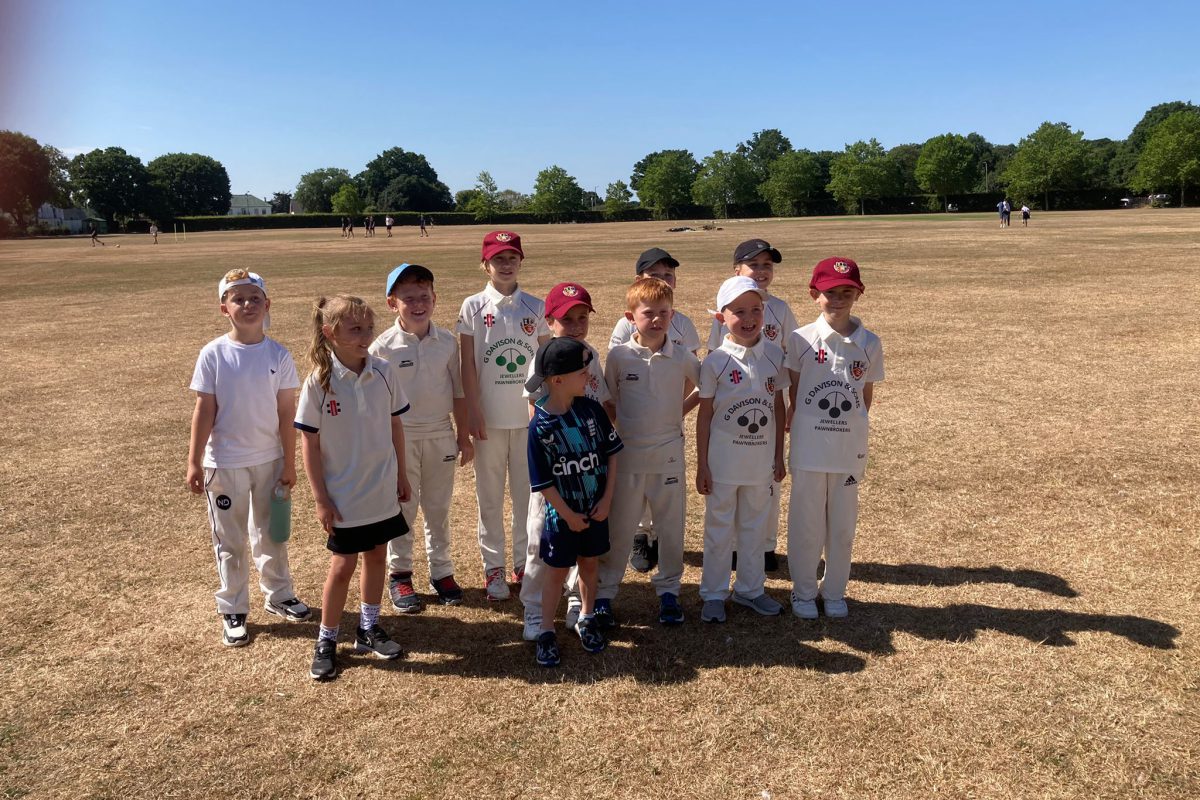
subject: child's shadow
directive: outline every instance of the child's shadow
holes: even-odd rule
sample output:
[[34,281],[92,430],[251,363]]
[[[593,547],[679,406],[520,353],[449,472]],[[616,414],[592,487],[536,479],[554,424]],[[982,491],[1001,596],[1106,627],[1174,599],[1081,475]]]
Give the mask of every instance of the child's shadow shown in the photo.
[[855,562],[852,566],[851,576],[853,580],[871,583],[944,587],[978,583],[1009,584],[1016,587],[1033,589],[1064,598],[1075,598],[1078,594],[1065,579],[1050,573],[1027,569],[1010,569],[997,566],[981,567],[953,566],[942,567],[923,564],[889,564],[870,562]]

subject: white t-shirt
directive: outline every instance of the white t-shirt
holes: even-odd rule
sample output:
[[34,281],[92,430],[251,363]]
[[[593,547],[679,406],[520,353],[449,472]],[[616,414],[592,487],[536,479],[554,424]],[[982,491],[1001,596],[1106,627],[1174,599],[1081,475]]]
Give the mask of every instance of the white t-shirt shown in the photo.
[[[700,344],[698,333],[692,321],[684,314],[676,310],[673,314],[668,337],[672,343],[694,354],[698,351]],[[636,325],[623,315],[616,324],[610,337],[609,346],[610,350],[630,340],[636,331]]]
[[[787,351],[787,336],[798,327],[797,321],[788,304],[778,296],[770,295],[766,298],[764,309],[764,323],[761,335],[767,340]],[[706,348],[711,352],[719,347],[729,332],[727,326],[717,321],[714,316]]]
[[385,359],[397,368],[401,386],[411,405],[411,410],[404,417],[405,440],[421,440],[439,437],[453,433],[452,416],[454,399],[463,397],[458,341],[450,331],[431,324],[428,334],[422,339],[403,330],[398,321],[378,336],[369,349],[370,353]]
[[[588,382],[585,388],[585,396],[603,405],[611,399],[610,393],[605,381],[603,367],[597,350],[585,341],[583,343],[591,353],[592,358],[588,366]],[[544,381],[535,393],[531,393],[523,389],[522,396],[529,402],[536,402],[548,396],[550,390]],[[531,358],[526,371],[526,378],[532,377],[534,372],[534,364]]]
[[700,380],[700,363],[692,353],[668,339],[660,351],[653,352],[632,339],[609,350],[605,367],[605,378],[617,408],[617,429],[625,445],[622,471],[636,473],[675,473],[684,471],[683,393],[688,381],[698,387]]
[[708,464],[714,482],[738,485],[770,485],[774,480],[775,432],[775,394],[788,388],[788,374],[784,367],[784,355],[781,348],[760,336],[757,344],[747,349],[726,338],[717,349],[708,354],[701,365],[699,398],[712,398],[714,410],[710,430]]
[[299,382],[293,358],[285,347],[269,338],[252,345],[236,343],[225,334],[202,347],[195,366],[190,388],[195,391],[215,395],[217,407],[215,423],[205,449],[203,466],[210,468],[232,468],[256,466],[283,457],[283,450],[279,435],[278,395],[282,390],[297,389]]
[[457,333],[472,336],[482,407],[488,428],[504,429],[527,428],[529,421],[528,403],[522,396],[528,365],[534,361],[540,336],[549,336],[550,332],[544,317],[544,302],[517,288],[510,296],[501,295],[489,282],[483,291],[469,297],[463,302],[457,324]]
[[319,434],[322,463],[326,488],[342,519],[337,527],[358,527],[391,518],[400,512],[397,491],[398,464],[391,434],[391,418],[407,412],[409,405],[395,367],[381,357],[369,356],[362,373],[356,375],[331,354],[333,363],[330,379],[330,392],[323,391],[314,373],[307,378],[301,391],[295,426],[301,430]]
[[849,473],[861,480],[867,462],[868,412],[862,395],[863,385],[884,380],[884,361],[881,343],[878,337],[863,327],[858,318],[852,317],[857,327],[848,338],[834,331],[822,316],[791,334],[785,366],[795,375],[797,391],[791,429],[789,468],[794,470],[840,473]]

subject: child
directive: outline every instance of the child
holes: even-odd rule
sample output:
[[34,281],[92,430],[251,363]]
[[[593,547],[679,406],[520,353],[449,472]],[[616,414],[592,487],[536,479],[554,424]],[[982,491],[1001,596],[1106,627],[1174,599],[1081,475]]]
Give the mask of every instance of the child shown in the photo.
[[[706,622],[724,622],[734,545],[746,553],[762,552],[770,509],[773,486],[784,478],[783,448],[784,392],[787,382],[782,350],[762,335],[766,290],[748,276],[735,276],[724,281],[718,293],[716,319],[730,330],[719,348],[707,354],[701,369],[697,431],[697,491],[706,497],[704,556],[700,591],[703,602],[701,619]],[[778,615],[783,608],[764,591],[765,575],[760,560],[746,558],[737,571],[732,600],[765,616]]]
[[658,533],[658,570],[652,581],[660,601],[659,622],[667,625],[682,624],[684,617],[678,601],[682,580],[686,502],[683,418],[699,401],[692,391],[698,385],[700,364],[693,354],[670,340],[673,298],[672,288],[662,280],[641,275],[627,291],[625,316],[636,328],[631,340],[609,350],[604,373],[616,408],[617,427],[626,445],[625,465],[617,478],[610,527],[611,550],[600,558],[595,614],[602,627],[616,625],[610,604],[617,594],[633,542],[633,531],[645,507],[649,505]]
[[313,339],[308,353],[313,369],[303,385],[295,426],[303,432],[302,455],[315,499],[318,519],[328,535],[326,546],[332,555],[322,597],[321,622],[310,673],[315,680],[331,679],[337,676],[336,643],[349,585],[361,552],[363,565],[360,577],[361,608],[354,649],[391,660],[402,656],[401,649],[378,623],[388,542],[409,532],[399,504],[411,498],[406,473],[404,434],[400,416],[410,408],[394,366],[368,352],[374,333],[374,313],[360,298],[342,295],[318,298],[313,311]]
[[[450,550],[449,512],[452,500],[456,457],[463,466],[472,460],[474,451],[466,425],[466,403],[462,389],[458,343],[452,332],[431,323],[437,299],[432,271],[420,265],[401,264],[391,271],[384,286],[387,305],[397,316],[396,322],[376,339],[369,352],[389,361],[397,370],[401,386],[413,407],[405,418],[406,463],[412,498],[401,508],[406,520],[414,520],[419,506],[424,516],[425,549],[429,567],[429,581],[442,605],[459,605],[464,594],[454,578]],[[412,541],[394,538],[388,547],[389,595],[393,607],[403,613],[418,613],[423,605],[412,584]]]
[[230,320],[231,332],[209,342],[199,353],[190,387],[198,395],[191,425],[187,485],[194,494],[206,493],[220,588],[214,597],[223,620],[222,644],[235,648],[249,643],[246,621],[249,610],[249,562],[246,551],[247,538],[259,573],[266,611],[292,621],[307,620],[312,612],[295,597],[286,543],[276,542],[268,534],[271,496],[276,486],[291,487],[295,482],[295,434],[291,426],[299,383],[292,355],[284,347],[265,335],[270,305],[261,276],[239,269],[229,271],[217,285],[221,313]]
[[[658,563],[657,542],[655,538],[648,506],[644,511],[638,525],[638,531],[634,535],[629,564],[632,568],[643,573],[650,572]],[[635,266],[635,276],[647,276],[664,280],[674,292],[677,285],[676,270],[680,263],[662,248],[651,248],[640,255]],[[700,343],[695,326],[687,316],[672,307],[669,337],[674,347],[681,348],[697,357]],[[632,321],[623,315],[616,324],[610,338],[609,350],[629,341],[636,328]]]
[[547,382],[550,395],[538,401],[528,428],[528,464],[532,490],[540,491],[546,504],[544,525],[540,539],[539,556],[547,566],[543,580],[542,631],[537,639],[536,663],[548,667],[559,664],[559,652],[553,624],[563,582],[571,566],[578,566],[582,612],[575,627],[585,651],[596,654],[607,645],[593,615],[597,565],[596,558],[609,550],[607,518],[611,504],[616,467],[615,455],[623,446],[601,405],[585,397],[591,353],[584,343],[566,336],[543,343],[536,354],[535,373],[525,385],[531,393]]
[[526,526],[529,497],[527,453],[528,405],[522,395],[525,367],[533,359],[538,346],[549,338],[542,302],[518,288],[517,279],[523,258],[519,235],[506,231],[493,231],[483,238],[481,269],[490,277],[483,291],[463,301],[456,328],[460,336],[461,377],[468,408],[469,431],[475,442],[475,471],[478,508],[478,534],[485,575],[486,595],[490,601],[504,601],[511,595],[505,580],[504,489],[507,476],[513,508],[512,533],[513,583],[520,584],[524,578],[527,538]]
[[[601,404],[612,419],[611,401],[598,354],[586,341],[591,315],[594,311],[588,291],[581,284],[567,282],[552,287],[545,300],[545,317],[552,336],[572,338],[583,343],[590,353],[585,396]],[[542,618],[541,603],[545,565],[538,556],[545,511],[544,499],[538,493],[531,493],[528,508],[527,529],[528,543],[524,565],[525,572],[520,591],[520,598],[524,606],[524,622],[523,637],[528,641],[535,641],[540,634]],[[577,620],[582,606],[577,591],[570,591],[568,599],[567,624],[572,627]],[[522,394],[531,404],[529,412],[532,419],[534,404],[548,395],[548,384],[542,383],[535,392],[526,391]],[[531,360],[527,377],[533,378],[535,364]],[[577,581],[573,573],[567,580],[572,587]]]
[[[763,239],[754,239],[743,242],[736,248],[734,256],[734,275],[743,275],[751,278],[766,292],[762,335],[770,342],[782,348],[786,355],[788,335],[799,326],[787,302],[769,293],[769,288],[774,279],[775,265],[782,261],[780,252]],[[770,513],[766,524],[768,535],[765,541],[764,568],[770,572],[778,571],[777,538],[779,524],[781,487],[777,484],[773,487],[770,502]],[[710,352],[720,347],[722,339],[728,332],[728,328],[714,319],[707,346]],[[734,552],[733,560],[736,568],[737,558]]]
[[816,321],[791,333],[786,363],[791,377],[791,423],[790,464],[792,479],[788,525],[788,562],[793,581],[792,608],[796,616],[809,620],[818,617],[816,572],[824,549],[825,567],[819,590],[827,617],[845,617],[849,613],[844,597],[849,575],[858,504],[858,491],[867,461],[868,413],[873,399],[873,384],[885,378],[881,340],[849,313],[864,289],[855,261],[834,257],[819,262],[813,271],[809,290],[821,313]]

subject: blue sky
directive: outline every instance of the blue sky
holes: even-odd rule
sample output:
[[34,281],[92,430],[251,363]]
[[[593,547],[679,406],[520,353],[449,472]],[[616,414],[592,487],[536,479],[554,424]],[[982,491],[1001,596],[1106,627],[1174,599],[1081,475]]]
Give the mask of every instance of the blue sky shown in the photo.
[[943,133],[977,131],[995,143],[1014,143],[1046,120],[1067,122],[1090,137],[1123,138],[1151,105],[1170,100],[1200,101],[1200,62],[1194,57],[1200,3],[1160,2],[851,3],[609,2],[604,3],[366,2],[95,2],[46,0],[35,3],[0,2],[0,128],[18,130],[70,153],[117,145],[147,161],[166,152],[200,152],[225,164],[235,193],[291,190],[303,172],[335,165],[357,174],[372,157],[393,145],[425,154],[451,191],[471,187],[479,170],[489,170],[501,187],[529,192],[538,170],[556,163],[601,194],[649,151],[688,148],[698,157],[734,146],[762,128],[780,128],[796,147],[839,150],[848,142],[875,136],[886,148]]

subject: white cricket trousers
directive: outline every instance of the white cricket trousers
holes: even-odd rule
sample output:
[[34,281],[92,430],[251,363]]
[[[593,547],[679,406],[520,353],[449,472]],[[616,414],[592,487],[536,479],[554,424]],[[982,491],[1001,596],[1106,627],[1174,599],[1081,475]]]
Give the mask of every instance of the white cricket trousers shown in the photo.
[[[550,569],[540,557],[540,540],[545,521],[546,507],[544,496],[539,492],[531,492],[527,515],[527,551],[524,566],[524,578],[521,585],[520,598],[526,613],[532,615],[542,613],[542,590],[546,572]],[[578,567],[574,566],[569,571],[564,585],[569,595],[577,596]]]
[[270,503],[274,488],[282,472],[283,460],[278,460],[251,467],[205,469],[205,486],[215,559],[220,585],[215,595],[218,614],[248,614],[250,610],[249,585],[250,560],[247,556],[247,541],[260,577],[260,587],[267,601],[278,604],[295,596],[289,567],[287,544],[274,542],[269,535]]
[[506,565],[504,511],[504,493],[507,480],[512,505],[511,550],[514,569],[525,565],[527,542],[527,519],[530,490],[530,483],[527,459],[527,428],[501,429],[488,427],[486,440],[475,440],[475,473],[478,508],[478,535],[481,555],[485,571],[497,568],[503,569]]
[[649,508],[658,540],[659,562],[652,583],[658,596],[669,593],[679,596],[683,571],[684,531],[686,512],[686,489],[683,473],[640,473],[617,470],[609,523],[610,551],[599,558],[597,598],[612,600],[617,596],[632,549],[633,537],[637,531],[645,509]]
[[[726,600],[730,594],[729,586],[732,569],[732,551],[736,549],[743,554],[763,553],[771,504],[772,484],[745,486],[713,482],[712,491],[706,498],[703,565],[700,592],[702,600]],[[765,573],[763,559],[742,557],[739,562],[732,590],[752,600],[765,592]]]
[[390,573],[411,573],[416,536],[415,518],[419,507],[423,518],[425,550],[428,559],[430,579],[436,581],[454,573],[450,552],[450,538],[449,515],[452,499],[458,449],[456,440],[452,432],[435,438],[411,440],[406,438],[406,475],[411,488],[411,499],[401,505],[402,514],[415,536],[394,538],[388,545],[388,567]]
[[[794,592],[800,600],[813,600],[820,594],[825,600],[839,600],[844,598],[850,572],[852,547],[856,528],[859,483],[848,473],[801,471],[793,471],[788,520],[788,561]],[[816,573],[823,551],[825,560],[824,578],[819,588]]]

